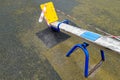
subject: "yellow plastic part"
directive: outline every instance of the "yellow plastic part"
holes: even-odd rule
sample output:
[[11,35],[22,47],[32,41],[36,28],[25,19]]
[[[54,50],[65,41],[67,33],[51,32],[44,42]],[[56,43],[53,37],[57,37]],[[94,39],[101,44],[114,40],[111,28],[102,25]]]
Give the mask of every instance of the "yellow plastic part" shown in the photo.
[[54,6],[52,2],[48,2],[44,4],[39,5],[41,6],[39,7],[43,10],[45,6],[46,8],[46,12],[45,10],[44,16],[49,24],[58,20],[58,17],[55,10]]

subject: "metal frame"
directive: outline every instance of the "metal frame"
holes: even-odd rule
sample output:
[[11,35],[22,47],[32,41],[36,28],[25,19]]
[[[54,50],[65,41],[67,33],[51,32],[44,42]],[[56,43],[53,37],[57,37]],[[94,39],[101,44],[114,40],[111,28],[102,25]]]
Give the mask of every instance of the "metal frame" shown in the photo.
[[[76,49],[77,48],[81,48],[83,51],[85,55],[85,59],[84,72],[84,76],[87,78],[89,75],[89,53],[87,49],[87,46],[89,46],[89,44],[85,42],[82,44],[77,44],[70,49],[66,55],[68,58]],[[105,61],[104,51],[102,50],[100,50],[101,54],[101,61]],[[92,68],[92,70],[93,70],[93,69]]]
[[57,32],[60,32],[60,30],[59,26],[63,23],[69,24],[69,20],[65,19],[64,21],[60,22],[57,26],[57,28],[56,28],[51,25],[50,24],[51,29]]
[[[85,42],[82,44],[77,44],[72,47],[68,52],[66,55],[66,57],[69,57],[76,49],[77,48],[81,48],[83,51],[85,55],[85,59],[84,70],[84,75],[86,78],[99,67],[99,64],[101,64],[101,61],[105,61],[104,51],[102,50],[100,50],[101,56],[101,60],[93,69],[92,68],[90,72],[89,69],[89,53],[87,49],[87,46],[89,46],[89,44]],[[67,19],[63,21],[58,23],[59,24],[55,27],[51,25],[50,26],[51,29],[57,32],[60,32],[60,26],[62,23],[69,24],[69,19],[68,21]]]

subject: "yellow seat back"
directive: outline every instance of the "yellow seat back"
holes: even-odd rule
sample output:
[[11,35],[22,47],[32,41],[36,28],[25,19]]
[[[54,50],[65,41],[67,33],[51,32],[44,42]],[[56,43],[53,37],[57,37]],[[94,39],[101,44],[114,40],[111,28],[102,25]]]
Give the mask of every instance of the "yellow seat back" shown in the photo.
[[49,24],[58,20],[58,17],[55,10],[54,6],[52,2],[48,2],[44,4],[39,5],[41,6],[39,7],[43,10],[45,6],[46,8],[46,12],[45,10],[44,16]]

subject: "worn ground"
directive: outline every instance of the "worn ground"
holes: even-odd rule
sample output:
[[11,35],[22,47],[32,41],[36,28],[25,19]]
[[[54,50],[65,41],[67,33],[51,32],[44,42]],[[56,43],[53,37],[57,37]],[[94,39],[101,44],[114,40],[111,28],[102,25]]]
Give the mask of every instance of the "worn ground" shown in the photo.
[[[41,0],[19,0],[21,1],[15,0],[1,0],[0,3],[0,80],[120,80],[120,65],[120,57],[117,53],[100,47],[93,44],[92,44],[87,48],[90,52],[90,64],[89,66],[91,70],[98,61],[99,63],[100,57],[99,50],[101,49],[105,50],[105,54],[106,58],[105,62],[92,74],[87,78],[84,78],[83,72],[84,70],[84,55],[82,51],[80,50],[76,50],[70,57],[66,57],[65,55],[68,50],[75,44],[85,42],[81,39],[78,39],[76,36],[72,35],[67,36],[69,35],[64,36],[62,34],[54,35],[58,33],[57,32],[48,31],[49,36],[43,34],[48,27],[45,22],[41,23],[38,23],[39,14],[40,14],[39,4],[40,4],[47,1]],[[74,22],[78,25],[80,25],[85,29],[87,29],[95,31],[94,28],[95,27],[97,27],[105,31],[115,35],[120,35],[120,28],[119,17],[120,17],[119,13],[118,13],[120,9],[118,4],[120,3],[119,0],[109,0],[111,1],[105,0],[106,1],[100,0],[75,0],[77,1],[71,0],[67,0],[62,2],[58,0],[53,0],[53,1],[58,10],[59,9],[63,11],[67,14],[69,14],[81,20],[81,22]],[[67,17],[58,13],[60,20],[62,20]],[[53,41],[43,41],[46,39],[50,39],[50,35]],[[87,24],[93,25],[94,27],[90,27]],[[55,35],[56,36],[61,40],[55,39]],[[62,35],[64,38],[64,39],[61,37]],[[53,42],[55,42],[54,45],[53,44],[52,46]],[[73,22],[75,21],[71,19]],[[69,5],[64,5],[67,4]],[[63,5],[65,6],[60,6]]]

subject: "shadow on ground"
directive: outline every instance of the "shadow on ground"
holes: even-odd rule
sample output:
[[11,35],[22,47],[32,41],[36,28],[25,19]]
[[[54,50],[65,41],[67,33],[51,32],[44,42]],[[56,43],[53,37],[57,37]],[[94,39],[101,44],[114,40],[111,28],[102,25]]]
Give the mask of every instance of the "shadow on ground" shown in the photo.
[[68,39],[69,37],[70,39],[70,36],[64,33],[60,32],[56,32],[49,28],[47,28],[35,34],[39,37],[37,38],[40,38],[42,40],[45,45],[49,48],[53,47],[61,42],[62,42]]

